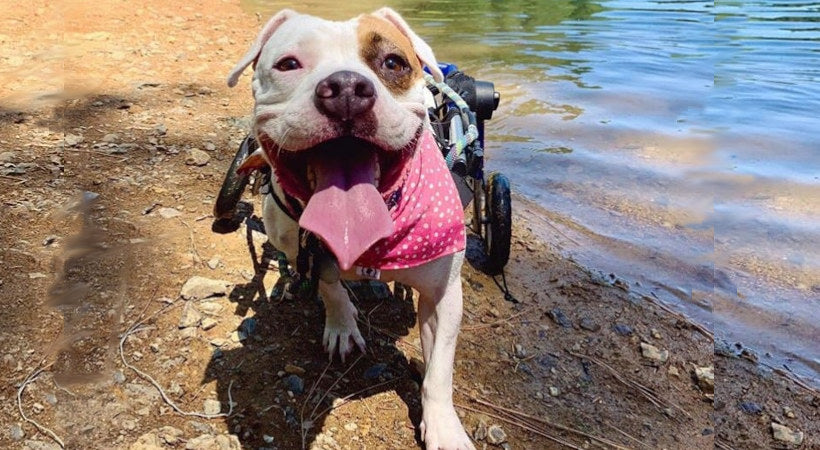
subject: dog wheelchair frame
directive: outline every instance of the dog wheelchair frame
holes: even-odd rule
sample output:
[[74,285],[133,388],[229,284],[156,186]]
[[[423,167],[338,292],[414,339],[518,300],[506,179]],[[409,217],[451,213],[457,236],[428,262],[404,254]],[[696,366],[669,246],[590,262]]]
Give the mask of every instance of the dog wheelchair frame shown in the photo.
[[[453,64],[439,64],[440,68],[445,76],[444,82],[435,82],[430,74],[425,74],[428,87],[436,100],[436,106],[428,111],[435,137],[450,170],[464,208],[472,203],[473,214],[468,226],[482,242],[484,257],[480,268],[491,275],[503,274],[503,269],[509,259],[511,235],[511,216],[510,185],[506,176],[497,172],[492,172],[485,176],[484,165],[484,122],[491,118],[499,103],[500,95],[491,82],[475,80],[462,72]],[[250,175],[239,175],[238,169],[245,158],[259,147],[255,140],[250,134],[242,141],[226,175],[215,203],[212,231],[222,234],[236,231],[249,213],[240,203],[241,196],[251,180]],[[266,178],[264,173],[256,180]]]

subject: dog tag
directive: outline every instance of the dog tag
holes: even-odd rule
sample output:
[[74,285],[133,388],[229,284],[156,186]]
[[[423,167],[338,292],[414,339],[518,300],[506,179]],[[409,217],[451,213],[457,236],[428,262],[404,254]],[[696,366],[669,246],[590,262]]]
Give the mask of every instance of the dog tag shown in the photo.
[[375,268],[371,268],[356,266],[356,271],[357,275],[361,277],[366,279],[377,280],[380,278],[380,270]]

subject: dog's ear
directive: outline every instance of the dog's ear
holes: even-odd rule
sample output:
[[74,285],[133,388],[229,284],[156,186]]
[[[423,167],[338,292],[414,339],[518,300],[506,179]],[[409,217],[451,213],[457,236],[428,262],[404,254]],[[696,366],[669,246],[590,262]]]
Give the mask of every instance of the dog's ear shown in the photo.
[[227,83],[229,87],[234,87],[237,83],[240,76],[247,66],[253,64],[255,69],[256,62],[263,47],[278,27],[291,18],[299,14],[294,11],[289,9],[284,9],[272,17],[261,30],[252,46],[234,67],[228,76]]
[[404,19],[395,11],[387,6],[374,12],[373,15],[383,18],[398,28],[400,32],[410,39],[419,60],[426,66],[433,76],[436,81],[443,82],[443,75],[439,67],[431,47],[412,30]]

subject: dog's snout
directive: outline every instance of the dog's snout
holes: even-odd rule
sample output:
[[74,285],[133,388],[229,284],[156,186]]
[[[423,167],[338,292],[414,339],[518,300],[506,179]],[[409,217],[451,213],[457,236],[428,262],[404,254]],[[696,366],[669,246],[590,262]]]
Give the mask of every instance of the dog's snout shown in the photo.
[[345,121],[349,121],[362,114],[371,110],[376,100],[376,91],[373,82],[363,75],[352,71],[339,71],[332,74],[318,83],[315,90],[314,103],[320,112],[330,118]]

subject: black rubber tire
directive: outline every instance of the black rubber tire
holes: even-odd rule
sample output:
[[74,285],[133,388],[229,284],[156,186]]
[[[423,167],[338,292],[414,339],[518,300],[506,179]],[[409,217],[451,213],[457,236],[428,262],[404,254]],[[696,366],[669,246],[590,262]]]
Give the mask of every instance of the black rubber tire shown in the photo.
[[214,221],[212,224],[212,231],[221,234],[227,234],[235,231],[240,227],[242,218],[236,216],[236,208],[249,181],[249,175],[240,175],[238,172],[240,165],[249,154],[256,150],[257,146],[256,142],[251,136],[247,136],[242,142],[226,174],[219,193],[215,202],[213,211]]
[[485,191],[484,180],[479,178],[474,178],[472,183],[473,193],[473,215],[471,223],[471,229],[479,238],[483,238],[484,231],[483,233],[485,214],[484,206],[485,198]]
[[488,273],[492,275],[500,274],[509,260],[511,241],[511,209],[510,186],[509,181],[505,175],[493,171],[487,178],[485,185],[485,202],[486,220],[482,232],[482,238],[487,258],[485,267]]

